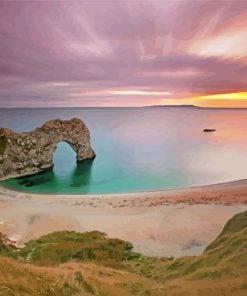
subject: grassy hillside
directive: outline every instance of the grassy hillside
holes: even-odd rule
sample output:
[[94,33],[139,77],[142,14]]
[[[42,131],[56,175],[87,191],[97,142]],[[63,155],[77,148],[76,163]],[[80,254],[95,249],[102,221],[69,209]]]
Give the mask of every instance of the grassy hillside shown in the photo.
[[[94,295],[109,296],[134,295],[153,296],[215,295],[229,295],[247,296],[247,211],[233,217],[225,226],[222,232],[214,242],[210,244],[203,254],[199,256],[183,257],[176,259],[147,257],[133,252],[131,244],[121,240],[108,238],[105,234],[96,231],[83,233],[71,232],[57,232],[44,236],[37,240],[30,241],[19,253],[12,247],[6,247],[4,242],[0,252],[3,256],[0,260],[0,295],[60,295],[64,296],[75,295]],[[10,259],[11,256],[19,259]]]
[[247,211],[237,214],[228,221],[224,227],[222,231],[216,240],[209,245],[206,249],[206,250],[210,250],[215,248],[223,242],[230,235],[240,231],[246,227],[247,225]]
[[[225,281],[228,286],[232,279],[241,281],[242,284],[237,284],[238,288],[246,295],[247,295],[247,285],[245,285],[243,280],[247,278],[245,275],[247,271],[247,223],[246,225],[247,212],[243,212],[233,217],[225,226],[221,234],[205,251],[202,255],[198,256],[182,257],[175,260],[167,260],[155,258],[140,258],[139,262],[134,262],[133,270],[143,275],[160,283],[176,281],[174,282],[186,281],[197,283],[197,281],[208,281],[212,284],[218,284]],[[223,291],[221,295],[225,295]],[[198,289],[200,287],[198,282]]]
[[4,235],[1,232],[0,234],[0,256],[16,257],[17,255],[17,249],[13,243]]
[[0,295],[3,296],[32,296],[36,295],[53,296],[80,296],[95,295],[104,296],[145,295],[150,295],[159,296],[162,286],[152,281],[138,275],[116,269],[105,267],[90,263],[78,264],[80,263],[68,263],[55,267],[41,267],[33,265],[21,263],[9,258],[2,258],[0,261]]
[[133,256],[132,248],[133,248],[132,244],[119,239],[115,239],[107,238],[105,234],[97,231],[81,233],[70,231],[64,231],[60,232],[56,232],[43,236],[37,240],[33,240],[27,243],[26,245],[19,254],[27,262],[34,263],[43,266],[52,266],[67,262],[71,260],[81,262],[94,261],[101,265],[122,268],[124,268],[123,262],[130,257]]

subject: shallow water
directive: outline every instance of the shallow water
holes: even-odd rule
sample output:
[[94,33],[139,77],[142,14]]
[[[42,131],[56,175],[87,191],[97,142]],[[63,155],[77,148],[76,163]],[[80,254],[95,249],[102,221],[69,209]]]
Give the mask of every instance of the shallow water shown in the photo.
[[[27,131],[39,126],[46,121],[54,118],[69,119],[73,117],[79,117],[86,123],[90,131],[92,145],[97,155],[93,161],[88,160],[83,163],[76,164],[74,151],[64,142],[59,143],[53,159],[55,164],[53,170],[34,176],[10,180],[0,183],[3,185],[16,190],[38,193],[84,194],[133,192],[204,185],[247,178],[247,110],[228,109],[203,109],[190,107],[182,108],[172,108],[155,107],[149,108],[70,108],[32,109],[0,109],[0,125],[19,131]],[[201,131],[206,128],[215,128],[217,132],[205,133]]]

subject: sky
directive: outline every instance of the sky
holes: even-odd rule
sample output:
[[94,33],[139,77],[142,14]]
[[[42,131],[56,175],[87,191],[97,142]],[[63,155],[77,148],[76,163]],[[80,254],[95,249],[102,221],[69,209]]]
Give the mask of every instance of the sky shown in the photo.
[[0,107],[88,107],[92,106],[103,107],[119,107],[161,105],[178,105],[191,104],[204,107],[247,107],[247,1],[175,1],[71,1],[10,1],[0,1]]

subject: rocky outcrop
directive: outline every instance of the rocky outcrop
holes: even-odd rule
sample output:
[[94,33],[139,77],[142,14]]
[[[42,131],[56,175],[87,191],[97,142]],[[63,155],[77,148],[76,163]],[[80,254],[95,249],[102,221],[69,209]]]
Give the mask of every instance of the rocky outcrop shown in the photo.
[[209,129],[207,128],[202,131],[204,132],[215,132],[217,130],[215,129]]
[[48,121],[41,127],[29,132],[18,133],[6,128],[0,128],[0,180],[4,180],[16,177],[36,174],[45,170],[53,166],[52,157],[58,143],[64,141],[70,145],[77,154],[77,161],[95,157],[95,154],[91,147],[89,130],[84,123],[79,119],[75,118],[70,120],[63,120],[57,119]]

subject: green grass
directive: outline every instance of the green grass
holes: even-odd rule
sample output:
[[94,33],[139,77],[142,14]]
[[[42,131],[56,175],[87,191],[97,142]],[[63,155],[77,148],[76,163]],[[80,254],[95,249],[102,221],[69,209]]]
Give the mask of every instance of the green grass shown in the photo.
[[27,243],[25,247],[20,251],[19,255],[24,258],[25,261],[31,262],[39,265],[46,266],[56,265],[73,260],[80,261],[90,261],[97,262],[105,266],[122,266],[122,262],[136,254],[132,252],[133,245],[120,239],[110,239],[103,233],[96,231],[81,233],[73,231],[63,231],[59,232],[55,232],[51,234],[43,236],[37,240],[33,240]]
[[8,244],[6,244],[6,242],[7,238],[2,234],[0,232],[0,256],[6,256],[15,258],[17,255],[16,248],[15,248],[12,246]]
[[234,216],[227,222],[222,231],[216,240],[209,245],[206,249],[206,251],[216,248],[217,248],[218,245],[222,245],[227,238],[227,235],[230,234],[235,233],[241,230],[247,226],[247,211],[244,211],[244,212],[237,214]]

